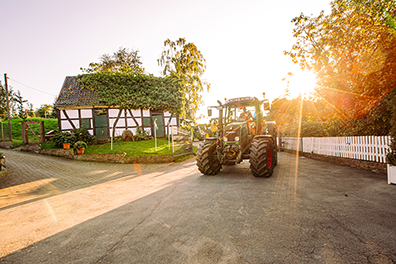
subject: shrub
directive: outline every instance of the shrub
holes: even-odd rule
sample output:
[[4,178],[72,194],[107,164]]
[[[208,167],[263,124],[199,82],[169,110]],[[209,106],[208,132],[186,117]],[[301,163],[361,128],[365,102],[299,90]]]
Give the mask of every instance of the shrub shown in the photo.
[[54,142],[55,146],[61,148],[63,147],[63,143],[69,143],[74,144],[75,140],[74,139],[74,135],[71,134],[73,133],[67,132],[60,132],[53,136],[52,141]]
[[152,137],[148,135],[148,133],[139,126],[136,129],[136,135],[133,136],[133,140],[136,141],[146,140],[150,140]]
[[96,139],[95,136],[91,135],[86,129],[82,128],[77,128],[79,129],[74,129],[72,132],[73,135],[74,133],[74,142],[81,141],[85,142],[87,145],[91,145],[95,143]]
[[53,136],[52,140],[54,143],[56,147],[61,148],[63,147],[63,143],[70,143],[72,146],[75,142],[79,141],[84,141],[87,145],[91,145],[95,143],[96,141],[95,136],[92,136],[87,130],[83,128],[78,128],[80,129],[75,129],[70,132],[60,132]]

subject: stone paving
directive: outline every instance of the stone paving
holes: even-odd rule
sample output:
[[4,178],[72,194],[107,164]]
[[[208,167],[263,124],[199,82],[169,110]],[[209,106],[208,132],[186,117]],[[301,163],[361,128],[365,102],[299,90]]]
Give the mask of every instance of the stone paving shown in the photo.
[[279,153],[279,162],[271,178],[256,178],[251,175],[248,161],[234,166],[224,166],[223,171],[214,177],[199,174],[193,158],[177,164],[111,164],[75,161],[59,158],[7,150],[5,152],[9,173],[0,182],[0,263],[395,263],[396,197],[395,186],[388,185],[384,175],[295,156],[288,153]]
[[136,175],[171,166],[173,163],[155,164],[118,164],[77,161],[61,158],[30,153],[13,150],[1,149],[6,157],[7,174],[0,180],[0,210],[50,196],[69,191],[75,189],[113,180],[127,176]]

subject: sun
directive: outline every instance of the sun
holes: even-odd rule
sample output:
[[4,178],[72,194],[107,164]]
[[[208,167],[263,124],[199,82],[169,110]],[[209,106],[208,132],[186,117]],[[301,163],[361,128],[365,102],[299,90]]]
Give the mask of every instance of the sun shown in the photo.
[[315,87],[317,86],[316,83],[317,81],[315,76],[312,72],[308,71],[301,71],[301,70],[292,74],[294,75],[289,77],[289,86],[290,96],[294,98],[300,96],[300,95],[305,96],[306,96],[313,92]]

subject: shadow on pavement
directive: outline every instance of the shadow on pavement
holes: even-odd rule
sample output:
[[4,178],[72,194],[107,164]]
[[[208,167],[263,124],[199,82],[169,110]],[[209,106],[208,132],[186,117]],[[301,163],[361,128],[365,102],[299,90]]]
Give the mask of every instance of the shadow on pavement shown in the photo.
[[[127,177],[132,178],[141,176],[156,170],[165,172],[171,169],[174,164],[120,164],[89,162],[69,160],[62,158],[29,153],[9,150],[4,150],[7,157],[7,175],[0,179],[0,211],[57,195],[67,192]],[[180,166],[187,166],[188,161],[180,163]]]

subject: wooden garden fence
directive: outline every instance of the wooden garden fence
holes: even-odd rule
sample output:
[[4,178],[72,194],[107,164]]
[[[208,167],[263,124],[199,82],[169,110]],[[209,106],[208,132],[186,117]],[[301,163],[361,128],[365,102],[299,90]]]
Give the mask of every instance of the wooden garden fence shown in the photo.
[[304,153],[309,153],[354,159],[360,160],[371,161],[382,163],[386,163],[386,155],[390,150],[389,145],[391,140],[389,136],[359,136],[355,137],[305,137],[301,138],[291,137],[282,137],[282,147],[285,149],[300,151]]

